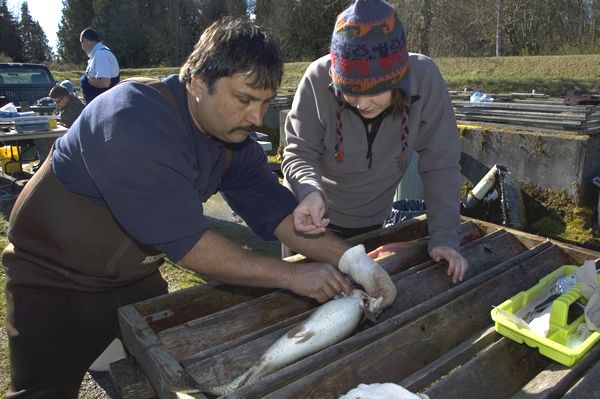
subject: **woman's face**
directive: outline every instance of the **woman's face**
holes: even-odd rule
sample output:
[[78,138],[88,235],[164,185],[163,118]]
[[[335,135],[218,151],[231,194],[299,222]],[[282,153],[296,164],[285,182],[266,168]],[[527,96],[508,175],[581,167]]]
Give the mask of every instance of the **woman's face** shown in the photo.
[[380,93],[369,95],[357,95],[346,93],[342,93],[343,96],[346,102],[356,109],[364,118],[374,118],[391,106],[392,94],[391,89]]

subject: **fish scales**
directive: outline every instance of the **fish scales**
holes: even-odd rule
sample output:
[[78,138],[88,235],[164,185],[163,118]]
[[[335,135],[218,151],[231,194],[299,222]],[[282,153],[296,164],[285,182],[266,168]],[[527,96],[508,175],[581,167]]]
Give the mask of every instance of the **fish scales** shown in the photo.
[[362,310],[368,297],[363,291],[355,290],[351,295],[343,298],[334,299],[322,305],[306,320],[283,335],[268,348],[256,364],[231,382],[218,386],[207,387],[204,391],[216,395],[224,395],[232,392],[246,385],[252,384],[261,378],[293,363],[298,360],[317,352],[346,338],[357,328],[362,316]]

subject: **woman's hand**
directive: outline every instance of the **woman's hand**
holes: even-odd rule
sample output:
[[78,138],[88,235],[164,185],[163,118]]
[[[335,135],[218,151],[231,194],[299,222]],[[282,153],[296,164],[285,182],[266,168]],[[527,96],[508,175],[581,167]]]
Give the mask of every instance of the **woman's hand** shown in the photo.
[[453,248],[446,246],[438,246],[431,249],[430,256],[434,261],[438,262],[444,259],[448,264],[447,274],[452,277],[453,283],[458,283],[463,281],[466,272],[468,268],[468,262],[460,253]]
[[329,219],[323,217],[325,213],[326,209],[325,201],[322,195],[317,190],[307,195],[296,208],[293,213],[293,217],[294,227],[296,231],[306,234],[319,234],[324,232],[329,223]]

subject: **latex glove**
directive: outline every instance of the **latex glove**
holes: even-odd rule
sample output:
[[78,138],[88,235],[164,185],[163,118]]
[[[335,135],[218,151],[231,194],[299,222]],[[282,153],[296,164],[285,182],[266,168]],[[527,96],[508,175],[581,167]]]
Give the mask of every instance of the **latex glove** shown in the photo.
[[319,234],[324,232],[326,227],[329,223],[329,219],[324,217],[326,206],[324,198],[319,191],[314,191],[307,195],[296,208],[293,213],[294,228],[299,232],[307,234]]
[[428,396],[423,394],[415,394],[396,384],[390,383],[375,383],[371,384],[360,384],[355,388],[349,391],[338,399],[383,399],[381,398],[390,399],[419,399],[428,398]]
[[363,245],[357,245],[345,251],[340,259],[338,267],[340,271],[350,276],[354,281],[362,286],[370,297],[384,297],[380,307],[384,308],[392,304],[397,294],[397,290],[386,271],[383,268],[367,255]]
[[457,251],[454,248],[446,246],[436,246],[430,250],[430,256],[436,263],[444,259],[448,264],[447,275],[452,277],[453,283],[458,283],[463,281],[466,272],[468,268],[468,261]]

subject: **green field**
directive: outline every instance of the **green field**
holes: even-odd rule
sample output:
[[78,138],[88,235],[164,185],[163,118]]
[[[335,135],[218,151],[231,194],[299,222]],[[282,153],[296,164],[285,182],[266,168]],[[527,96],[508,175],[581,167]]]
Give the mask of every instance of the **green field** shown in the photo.
[[[590,55],[540,56],[518,57],[456,58],[443,58],[435,59],[447,83],[449,90],[478,90],[490,93],[527,92],[534,90],[538,93],[561,97],[576,86],[593,92],[600,92],[600,53]],[[282,87],[287,88],[296,87],[309,63],[305,62],[286,63]],[[121,71],[121,78],[137,76],[160,77],[178,73],[178,68],[151,68],[147,69],[129,69]],[[71,71],[51,70],[58,81],[69,79],[77,85],[82,71]]]
[[[436,60],[450,90],[478,90],[491,93],[526,92],[534,90],[538,93],[543,93],[554,96],[563,96],[570,90],[576,87],[594,92],[600,92],[600,54],[595,55],[482,58],[441,58]],[[171,291],[187,287],[202,282],[199,278],[174,266],[168,265],[162,268],[163,274],[167,280]],[[7,343],[4,329],[0,326],[0,397],[8,386],[8,377],[9,373]],[[282,88],[295,88],[308,64],[308,62],[286,64]],[[160,77],[178,73],[178,68],[151,68],[121,70],[121,78],[137,76]],[[57,68],[52,70],[56,80],[70,79],[78,86],[79,78],[83,70],[62,71]],[[0,267],[0,320],[3,324],[5,313],[4,282],[5,278],[3,270]],[[6,222],[0,214],[0,251],[7,245],[6,233]],[[83,395],[82,398],[93,397]]]

